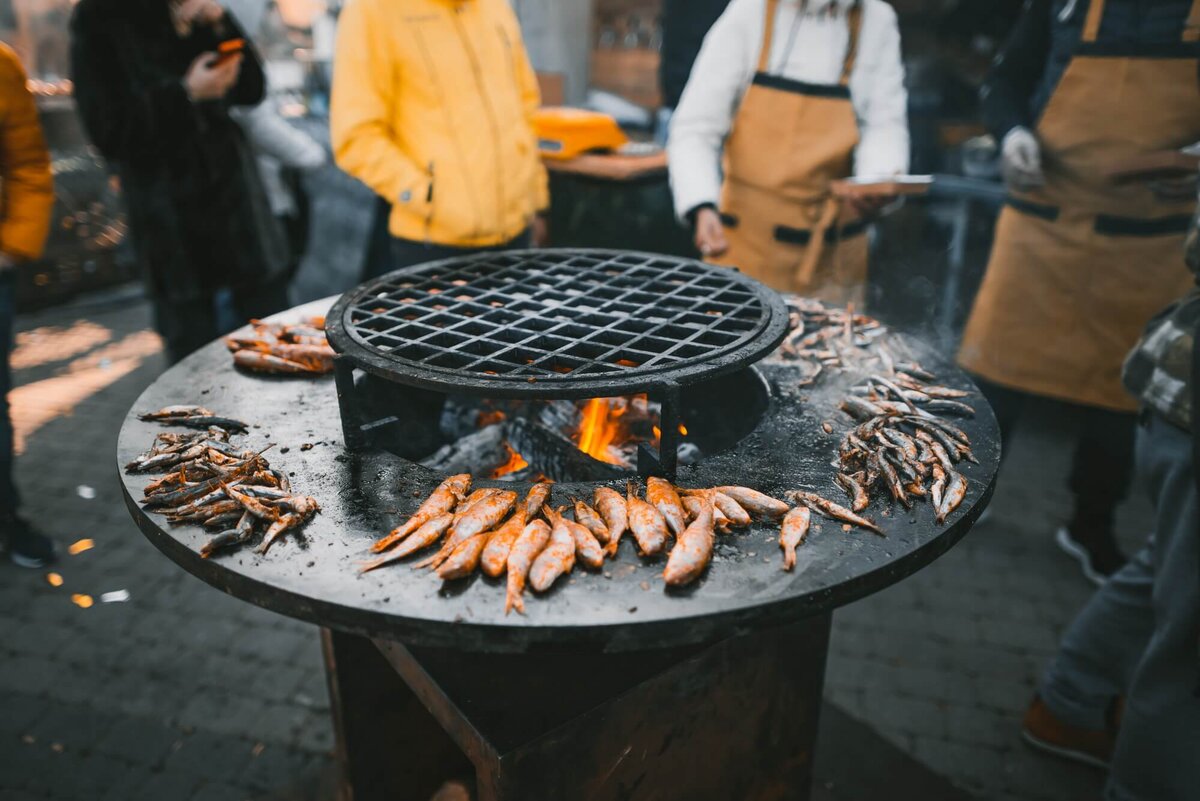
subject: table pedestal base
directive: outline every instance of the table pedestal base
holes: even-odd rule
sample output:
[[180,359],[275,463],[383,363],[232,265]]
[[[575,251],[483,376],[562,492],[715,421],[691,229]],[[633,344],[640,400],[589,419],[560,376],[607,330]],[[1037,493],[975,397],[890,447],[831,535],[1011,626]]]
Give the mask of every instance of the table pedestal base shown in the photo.
[[427,801],[445,779],[475,777],[476,801],[634,801],[641,799],[712,801],[804,801],[808,800],[831,617],[826,613],[789,626],[725,640],[715,645],[619,654],[556,650],[511,654],[485,654],[412,647],[322,630],[341,772],[340,801]]

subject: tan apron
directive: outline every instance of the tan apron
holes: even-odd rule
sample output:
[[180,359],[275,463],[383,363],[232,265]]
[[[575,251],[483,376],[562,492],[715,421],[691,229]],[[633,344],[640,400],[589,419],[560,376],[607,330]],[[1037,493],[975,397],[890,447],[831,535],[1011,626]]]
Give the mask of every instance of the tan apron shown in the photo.
[[735,267],[778,291],[802,293],[841,303],[860,297],[867,270],[866,224],[849,213],[830,193],[830,181],[850,176],[854,149],[859,141],[859,129],[849,90],[861,25],[861,6],[856,2],[848,13],[849,39],[841,78],[838,84],[809,84],[785,78],[768,72],[778,0],[767,0],[765,25],[757,70],[743,97],[726,143],[720,213],[730,249],[712,262]]
[[1037,126],[1047,184],[1041,190],[1012,196],[998,219],[991,260],[964,335],[959,358],[965,368],[995,383],[1044,396],[1115,410],[1135,410],[1136,402],[1122,389],[1121,366],[1149,319],[1193,284],[1184,261],[1184,236],[1196,201],[1164,202],[1145,183],[1115,184],[1103,176],[1106,167],[1136,155],[1185,146],[1200,140],[1200,88],[1197,83],[1200,29],[1200,0],[1196,0],[1180,43],[1138,47],[1096,42],[1105,5],[1103,0],[1092,0],[1079,44]]

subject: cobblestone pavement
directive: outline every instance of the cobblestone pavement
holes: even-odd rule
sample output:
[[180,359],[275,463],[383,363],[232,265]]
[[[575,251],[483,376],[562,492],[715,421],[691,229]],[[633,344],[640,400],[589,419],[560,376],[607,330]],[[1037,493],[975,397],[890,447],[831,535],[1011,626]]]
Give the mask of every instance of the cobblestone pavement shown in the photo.
[[[5,800],[202,801],[329,798],[331,732],[316,630],[222,595],[173,566],[136,531],[123,504],[112,460],[119,423],[142,388],[163,369],[144,302],[128,297],[57,309],[21,318],[14,404],[24,450],[17,463],[27,511],[64,545],[88,537],[95,545],[55,567],[64,583],[52,587],[45,573],[0,565],[0,794]],[[1069,801],[1096,798],[1101,776],[1030,753],[1017,740],[1018,719],[1058,635],[1089,594],[1089,587],[1050,540],[1063,503],[1063,421],[1044,414],[1026,429],[1006,468],[993,517],[941,560],[906,582],[836,613],[827,696],[837,706],[836,729],[865,724],[876,731],[865,754],[848,738],[825,740],[836,752],[819,756],[820,797],[847,799],[853,764],[892,755],[929,769],[980,798],[1002,801]],[[1137,542],[1140,507],[1132,503],[1124,516],[1132,547]],[[128,602],[101,603],[101,594],[127,589]],[[89,595],[95,603],[87,609],[73,602],[73,594]],[[892,799],[914,797],[893,786]]]

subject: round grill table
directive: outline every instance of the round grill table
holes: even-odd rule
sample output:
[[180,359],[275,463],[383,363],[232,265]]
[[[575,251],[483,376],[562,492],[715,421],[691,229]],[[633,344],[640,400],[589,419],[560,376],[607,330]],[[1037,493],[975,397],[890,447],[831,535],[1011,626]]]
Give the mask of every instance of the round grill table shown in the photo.
[[[990,498],[1000,454],[997,423],[979,394],[970,399],[978,416],[958,423],[970,435],[979,464],[961,467],[970,484],[965,501],[942,527],[925,502],[908,511],[876,498],[865,513],[887,532],[886,539],[823,520],[801,548],[795,573],[782,572],[776,532],[764,526],[719,539],[713,563],[704,578],[682,591],[665,591],[660,577],[663,561],[641,561],[628,543],[600,575],[579,570],[544,596],[527,598],[528,616],[503,615],[503,584],[479,576],[443,585],[433,574],[400,564],[362,575],[356,571],[371,542],[420,504],[442,477],[382,451],[345,449],[333,378],[273,378],[237,372],[222,342],[205,347],[162,375],[137,401],[119,434],[118,465],[144,451],[162,427],[137,420],[136,413],[193,402],[252,425],[235,443],[258,450],[272,443],[271,466],[289,471],[296,492],[316,496],[323,511],[304,528],[259,557],[249,547],[201,559],[205,533],[195,526],[172,527],[137,504],[152,476],[120,474],[130,512],[147,539],[185,570],[244,601],[322,626],[346,799],[426,799],[446,777],[474,769],[479,799],[730,799],[807,798],[832,609],[897,582],[945,552],[972,526]],[[679,471],[682,486],[741,483],[775,494],[802,487],[839,501],[829,464],[840,438],[822,433],[819,422],[835,418],[836,396],[795,389],[798,368],[770,359],[756,368],[771,395],[767,410],[751,434],[734,447]],[[931,356],[922,362],[947,386],[975,389],[954,365]],[[551,503],[590,495],[592,484],[557,484]],[[328,299],[274,317],[284,321],[327,311]]]

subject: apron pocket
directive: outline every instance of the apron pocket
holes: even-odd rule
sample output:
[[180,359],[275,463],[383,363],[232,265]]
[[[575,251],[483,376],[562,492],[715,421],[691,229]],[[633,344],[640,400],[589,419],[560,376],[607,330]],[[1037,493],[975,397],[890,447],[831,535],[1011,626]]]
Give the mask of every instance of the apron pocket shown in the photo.
[[1009,196],[1005,200],[1005,204],[1017,211],[1021,213],[1040,218],[1049,221],[1056,221],[1059,215],[1059,207],[1038,203]]
[[719,212],[718,214],[720,221],[725,228],[737,228],[739,223],[739,218],[735,215],[724,212]]
[[1191,220],[1191,215],[1177,215],[1155,218],[1134,218],[1102,214],[1095,217],[1094,230],[1097,234],[1112,236],[1148,237],[1186,234]]

